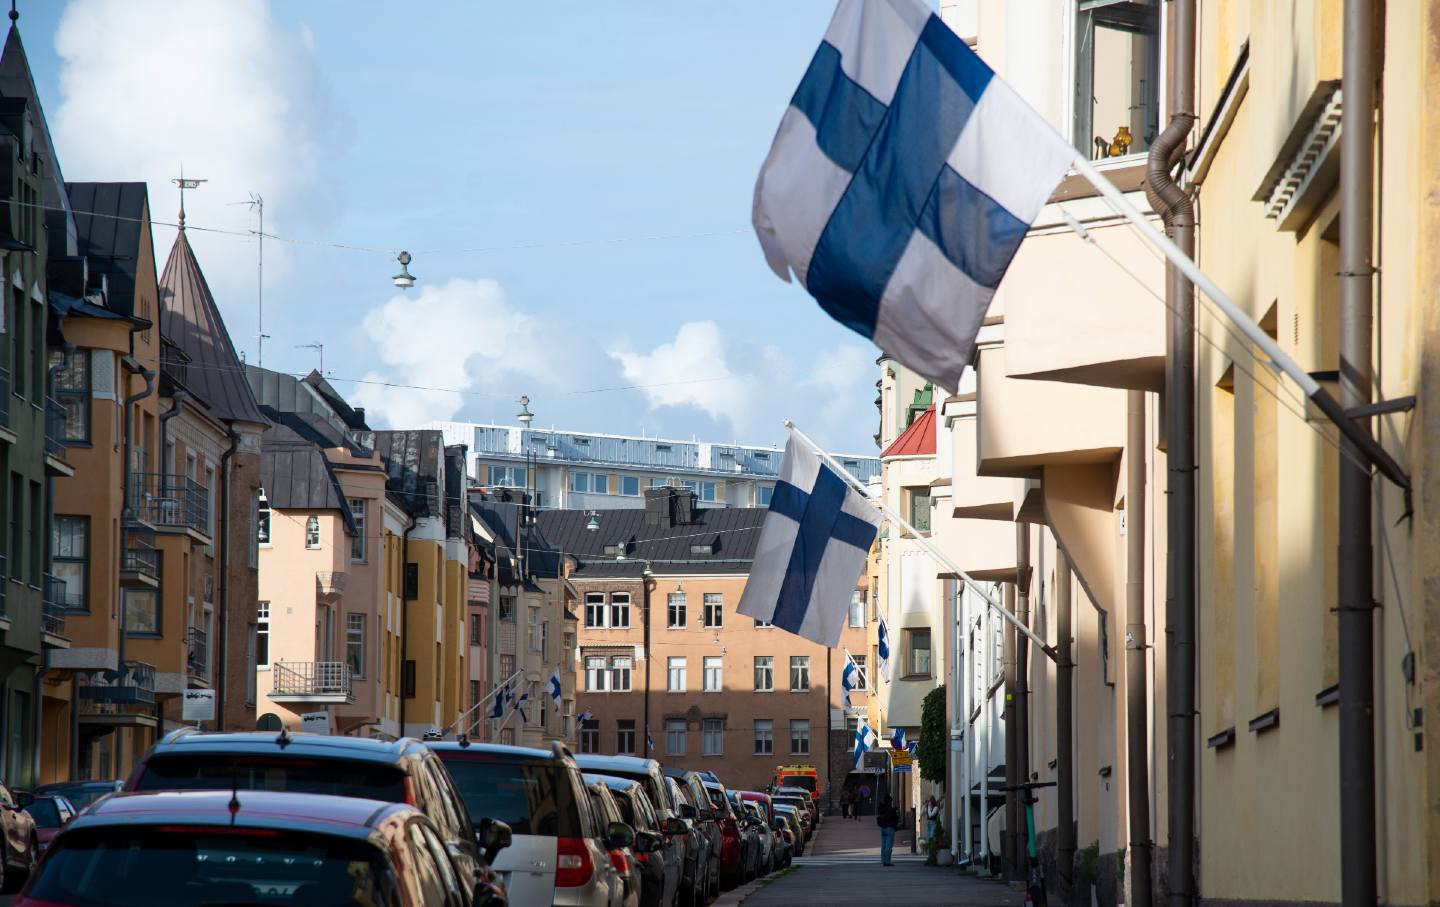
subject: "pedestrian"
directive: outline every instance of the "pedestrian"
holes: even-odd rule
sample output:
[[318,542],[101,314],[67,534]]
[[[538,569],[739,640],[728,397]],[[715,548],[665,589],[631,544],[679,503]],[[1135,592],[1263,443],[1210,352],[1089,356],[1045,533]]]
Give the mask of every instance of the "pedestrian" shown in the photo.
[[850,817],[851,805],[854,795],[853,788],[846,788],[841,791],[840,802],[842,813],[842,819],[847,819]]
[[871,797],[871,791],[867,785],[862,784],[859,789],[857,799],[854,805],[852,818],[859,822],[861,811],[861,806]]
[[892,798],[887,794],[882,798],[880,807],[877,813],[877,823],[881,830],[881,861],[883,866],[893,866],[892,857],[894,838],[900,823],[900,817],[893,805]]
[[940,809],[935,797],[932,795],[927,798],[924,806],[925,828],[924,838],[927,843],[934,837],[936,830]]

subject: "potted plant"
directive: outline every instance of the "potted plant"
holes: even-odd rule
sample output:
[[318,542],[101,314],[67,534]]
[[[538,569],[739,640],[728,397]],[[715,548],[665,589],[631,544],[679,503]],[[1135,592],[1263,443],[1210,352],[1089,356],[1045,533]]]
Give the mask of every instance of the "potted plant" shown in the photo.
[[954,863],[954,855],[950,848],[950,842],[947,830],[937,820],[934,832],[926,842],[927,859],[926,865],[950,866]]

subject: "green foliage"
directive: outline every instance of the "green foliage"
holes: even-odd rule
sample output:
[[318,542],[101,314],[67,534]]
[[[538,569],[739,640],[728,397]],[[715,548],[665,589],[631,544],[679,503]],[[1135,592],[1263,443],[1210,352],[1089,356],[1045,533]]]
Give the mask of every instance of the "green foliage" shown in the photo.
[[1094,884],[1098,879],[1099,843],[1097,839],[1078,853],[1078,876]]
[[937,821],[935,825],[935,832],[926,842],[926,850],[927,856],[926,865],[937,865],[937,856],[939,851],[950,847],[949,836],[942,824]]
[[1117,887],[1123,891],[1125,876],[1125,865],[1126,848],[1122,847],[1117,850],[1116,858]]
[[945,786],[946,780],[946,756],[949,738],[945,711],[945,685],[940,685],[926,695],[923,701],[918,755],[919,769],[922,779]]

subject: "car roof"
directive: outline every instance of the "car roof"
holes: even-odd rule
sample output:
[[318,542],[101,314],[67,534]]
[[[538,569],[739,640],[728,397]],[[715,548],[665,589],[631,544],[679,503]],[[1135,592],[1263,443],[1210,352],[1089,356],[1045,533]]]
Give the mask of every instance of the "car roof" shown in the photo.
[[453,753],[504,755],[539,761],[553,761],[557,759],[556,753],[552,750],[512,745],[469,742],[463,745],[457,741],[430,741],[423,744],[442,756]]
[[706,780],[702,778],[702,783],[706,788],[708,790],[718,790],[722,792],[727,792],[727,790],[723,784],[717,781]]
[[118,780],[93,780],[54,782],[38,786],[33,790],[37,793],[70,789],[113,789],[119,785],[123,785],[123,781]]
[[755,791],[737,791],[742,799],[762,801],[771,800],[771,796],[767,793]]
[[371,738],[303,733],[245,732],[198,732],[192,729],[182,729],[166,736],[151,749],[150,757],[182,754],[223,753],[266,754],[392,763],[422,747],[421,743],[413,738],[401,738],[390,741]]
[[[74,820],[67,830],[108,826],[132,826],[136,824],[183,823],[189,825],[206,825],[275,828],[360,838],[366,838],[381,820],[400,812],[420,813],[413,806],[358,798],[276,791],[149,791],[145,792],[120,792],[97,802]],[[236,801],[240,805],[231,812]]]
[[649,773],[660,768],[658,761],[649,758],[621,755],[578,754],[573,758],[582,769],[601,771],[620,771],[632,773]]
[[640,782],[633,779],[621,778],[603,774],[586,771],[581,775],[586,784],[599,783],[604,784],[612,790],[629,793],[634,789],[641,787]]

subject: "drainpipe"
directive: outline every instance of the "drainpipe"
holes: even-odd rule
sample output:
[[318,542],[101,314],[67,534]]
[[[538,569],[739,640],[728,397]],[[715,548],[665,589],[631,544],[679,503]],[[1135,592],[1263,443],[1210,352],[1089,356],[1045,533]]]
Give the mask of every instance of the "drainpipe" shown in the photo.
[[80,735],[79,729],[80,687],[78,676],[71,676],[71,692],[69,764],[69,780],[78,780],[79,769]]
[[[1015,636],[1016,653],[1015,668],[1015,724],[1017,764],[1015,769],[1019,784],[1026,785],[1030,782],[1029,674],[1028,669],[1029,639],[1016,631]],[[1030,625],[1030,526],[1026,523],[1016,523],[1017,578],[1016,587],[1016,617],[1025,627]],[[1025,804],[1033,794],[1027,786],[1021,791],[1013,792],[1019,805],[1014,847],[1016,879],[1023,880],[1027,878],[1029,863],[1028,832],[1029,813]]]
[[1067,554],[1060,549],[1056,562],[1057,676],[1056,686],[1057,710],[1057,868],[1061,882],[1062,902],[1067,904],[1074,885],[1074,864],[1076,848],[1076,830],[1074,822],[1074,778],[1073,685],[1072,635],[1073,603],[1071,565]]
[[[1196,748],[1196,659],[1195,655],[1196,519],[1194,285],[1172,264],[1167,264],[1167,361],[1166,374],[1168,538],[1166,624],[1168,819],[1167,885],[1170,907],[1192,907],[1196,897],[1195,832]],[[1196,222],[1192,197],[1169,176],[1172,166],[1182,158],[1186,140],[1194,124],[1196,13],[1195,0],[1171,0],[1168,13],[1172,55],[1168,103],[1171,119],[1149,150],[1147,188],[1163,201],[1161,213],[1170,236],[1184,255],[1194,257]]]
[[[406,670],[409,663],[408,656],[408,613],[409,597],[407,593],[409,558],[409,538],[416,521],[412,515],[402,535],[402,571],[400,621],[401,658],[399,710],[399,724],[397,737],[405,737],[406,702],[408,698],[405,683]],[[414,681],[418,687],[418,675]]]
[[[156,372],[139,366],[138,373],[145,382],[145,390],[124,397],[124,433],[123,454],[124,474],[122,525],[126,527],[119,537],[119,563],[124,563],[125,543],[129,533],[128,522],[133,519],[131,458],[133,443],[133,406],[153,394]],[[118,645],[116,677],[123,677],[126,672],[126,608],[124,593],[120,597]],[[128,357],[131,364],[138,365],[132,358]]]
[[642,605],[644,625],[643,630],[643,644],[645,649],[643,714],[644,728],[644,750],[645,758],[651,758],[650,735],[651,665],[653,658],[651,635],[651,570],[647,564],[642,574]]
[[[1005,730],[1006,823],[1001,845],[1002,871],[1008,880],[1023,880],[1025,876],[1019,865],[1019,852],[1016,848],[1017,834],[1022,818],[1019,766],[1020,759],[1019,750],[1020,733],[1016,706],[1018,682],[1017,671],[1017,634],[1012,623],[1007,621],[1003,631],[1004,689],[1003,719]],[[1016,589],[1014,584],[1007,584],[1004,593],[1006,610],[1014,614],[1016,606]]]
[[211,680],[216,690],[216,706],[215,729],[227,730],[225,715],[228,687],[228,605],[230,553],[230,490],[233,459],[240,441],[240,435],[231,426],[228,430],[229,446],[221,458],[220,469],[221,490],[220,507],[221,511],[215,523],[219,528],[220,562],[217,644],[214,648],[216,655],[214,670]]
[[1144,598],[1145,516],[1146,420],[1144,391],[1128,390],[1127,395],[1126,483],[1125,513],[1126,529],[1126,629],[1124,638],[1126,654],[1126,703],[1127,777],[1130,873],[1129,907],[1150,907],[1152,899],[1147,695],[1145,602]]
[[184,401],[188,398],[188,392],[178,388],[172,395],[172,406],[159,417],[159,444],[162,467],[162,473],[168,466],[164,460],[168,445],[168,422],[179,414]]
[[981,865],[981,874],[987,878],[991,877],[991,854],[989,842],[990,792],[989,784],[990,780],[994,729],[992,697],[990,691],[995,670],[992,610],[988,605],[981,605],[982,643],[980,649],[983,685],[980,718],[984,725],[983,742],[978,760],[980,773],[979,857]]
[[[1354,445],[1342,440],[1348,455],[1340,459],[1339,482],[1338,616],[1341,861],[1341,902],[1344,907],[1372,907],[1377,901],[1376,816],[1373,623],[1372,491],[1368,460]],[[1373,242],[1374,117],[1375,113],[1374,4],[1345,0],[1344,19],[1341,144],[1340,278],[1339,345],[1340,405],[1348,411],[1372,402]],[[1356,425],[1369,436],[1371,422],[1367,419]]]
[[[33,776],[32,781],[35,786],[40,785],[41,767],[41,744],[43,733],[43,681],[49,670],[48,664],[43,664],[35,668],[34,678],[35,700],[36,706],[34,712],[34,726],[32,738],[32,764]],[[48,661],[48,653],[44,661]]]

